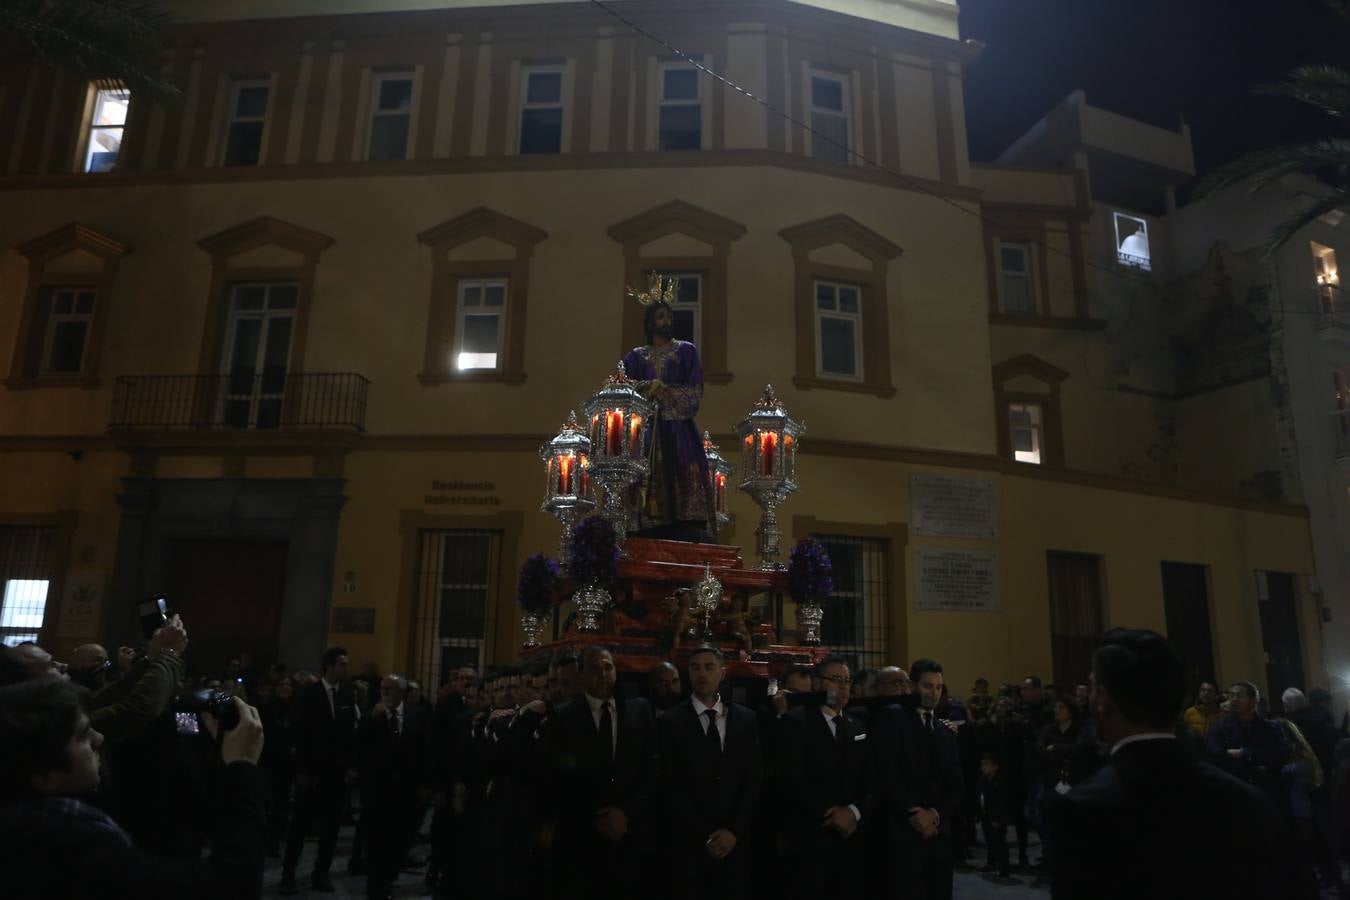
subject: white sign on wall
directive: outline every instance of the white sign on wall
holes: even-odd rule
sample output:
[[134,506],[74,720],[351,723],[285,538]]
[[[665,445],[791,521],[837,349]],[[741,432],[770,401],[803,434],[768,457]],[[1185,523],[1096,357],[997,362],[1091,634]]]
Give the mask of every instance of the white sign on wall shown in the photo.
[[916,546],[913,551],[917,586],[917,608],[921,610],[989,612],[997,610],[999,605],[997,554],[991,551],[950,549]]
[[911,477],[911,526],[914,533],[919,535],[986,540],[992,539],[996,534],[994,488],[992,482],[983,480],[916,474]]
[[1144,219],[1117,212],[1114,215],[1114,230],[1118,264],[1141,269],[1145,271],[1151,271],[1151,255],[1147,223]]

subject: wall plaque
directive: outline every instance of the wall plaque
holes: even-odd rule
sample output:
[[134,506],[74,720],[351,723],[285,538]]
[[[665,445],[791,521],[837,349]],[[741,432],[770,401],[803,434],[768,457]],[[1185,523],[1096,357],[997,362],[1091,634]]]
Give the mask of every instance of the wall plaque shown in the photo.
[[996,534],[994,488],[992,482],[983,480],[916,474],[911,478],[911,526],[914,534],[930,536],[990,540]]
[[333,612],[333,620],[332,631],[336,633],[373,634],[375,630],[375,608],[359,607],[334,607]]
[[991,551],[968,550],[922,547],[915,546],[914,553],[917,588],[917,608],[922,610],[995,612],[998,608],[997,554]]
[[76,571],[67,573],[64,588],[64,596],[60,605],[56,631],[59,637],[68,638],[93,637],[97,632],[99,607],[106,578],[105,573],[98,571]]

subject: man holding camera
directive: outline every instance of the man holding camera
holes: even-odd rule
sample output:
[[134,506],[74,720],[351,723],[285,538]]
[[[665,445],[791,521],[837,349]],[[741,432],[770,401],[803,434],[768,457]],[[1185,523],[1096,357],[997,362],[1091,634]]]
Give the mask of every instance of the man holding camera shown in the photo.
[[186,629],[180,617],[175,615],[151,635],[145,655],[136,660],[122,676],[110,682],[108,677],[112,664],[105,649],[97,644],[86,644],[75,649],[68,667],[70,679],[91,691],[88,714],[92,725],[103,737],[105,744],[111,745],[138,732],[159,718],[168,706],[186,673],[186,666],[182,658],[188,644]]
[[319,843],[311,881],[312,890],[331,894],[335,889],[329,876],[348,785],[355,780],[354,765],[358,714],[352,689],[348,682],[349,660],[345,648],[333,647],[324,652],[320,669],[320,679],[304,688],[297,699],[296,723],[297,789],[296,807],[287,840],[280,889],[283,894],[296,894],[295,871],[311,819],[320,819]]
[[[102,738],[83,709],[79,689],[65,680],[45,676],[0,688],[0,867],[5,873],[5,896],[23,900],[42,898],[91,898],[133,896],[140,898],[241,898],[261,896],[267,778],[256,766],[264,739],[258,711],[236,699],[239,723],[221,737],[223,803],[213,835],[211,857],[205,862],[173,862],[152,856],[135,847],[127,833],[104,812],[77,799],[99,786],[98,751]],[[213,718],[202,716],[209,731],[219,729]]]

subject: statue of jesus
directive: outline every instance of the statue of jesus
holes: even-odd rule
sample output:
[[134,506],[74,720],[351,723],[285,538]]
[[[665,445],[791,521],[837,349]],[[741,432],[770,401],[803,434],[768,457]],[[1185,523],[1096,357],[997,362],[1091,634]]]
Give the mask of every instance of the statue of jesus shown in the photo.
[[645,492],[640,492],[630,532],[639,536],[686,541],[715,541],[715,518],[709,471],[700,432],[694,420],[700,405],[703,389],[703,376],[698,351],[693,343],[673,338],[674,314],[659,281],[654,280],[655,290],[637,296],[647,301],[643,321],[647,344],[631,350],[623,360],[625,372],[638,383],[639,392],[659,405],[655,428],[648,431],[647,458],[652,461]]

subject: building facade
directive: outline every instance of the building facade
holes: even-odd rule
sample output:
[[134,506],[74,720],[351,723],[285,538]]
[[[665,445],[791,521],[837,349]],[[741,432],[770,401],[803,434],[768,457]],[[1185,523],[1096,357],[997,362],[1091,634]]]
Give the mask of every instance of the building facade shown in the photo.
[[[138,598],[162,590],[185,615],[203,668],[241,650],[311,666],[325,643],[433,681],[452,662],[509,663],[518,645],[513,576],[527,554],[556,547],[558,525],[541,512],[540,445],[643,335],[625,288],[651,271],[680,277],[679,327],[700,346],[706,386],[698,423],[727,447],[732,425],[770,383],[809,431],[801,443],[802,488],[781,513],[789,537],[821,536],[835,555],[839,596],[827,611],[825,639],[866,664],[938,655],[958,686],[976,677],[1083,679],[1094,636],[1113,624],[1168,629],[1195,654],[1195,675],[1264,679],[1266,644],[1260,592],[1273,583],[1293,616],[1301,680],[1326,683],[1320,601],[1303,587],[1316,568],[1303,498],[1245,491],[1212,475],[1215,459],[1182,466],[1192,426],[1209,447],[1232,429],[1222,409],[1207,423],[1179,410],[1162,300],[1097,277],[1104,218],[1082,159],[974,165],[967,159],[961,73],[979,49],[958,39],[956,6],[943,0],[628,1],[610,8],[766,102],[750,100],[591,3],[235,3],[238,20],[211,19],[206,2],[171,3],[181,19],[167,31],[165,66],[184,98],[171,107],[38,68],[8,67],[0,83],[0,354],[11,354],[0,405],[5,640],[36,637],[59,652],[86,640],[133,641]],[[756,507],[739,494],[725,542],[752,544]],[[792,608],[762,597],[763,613],[791,633]]]

